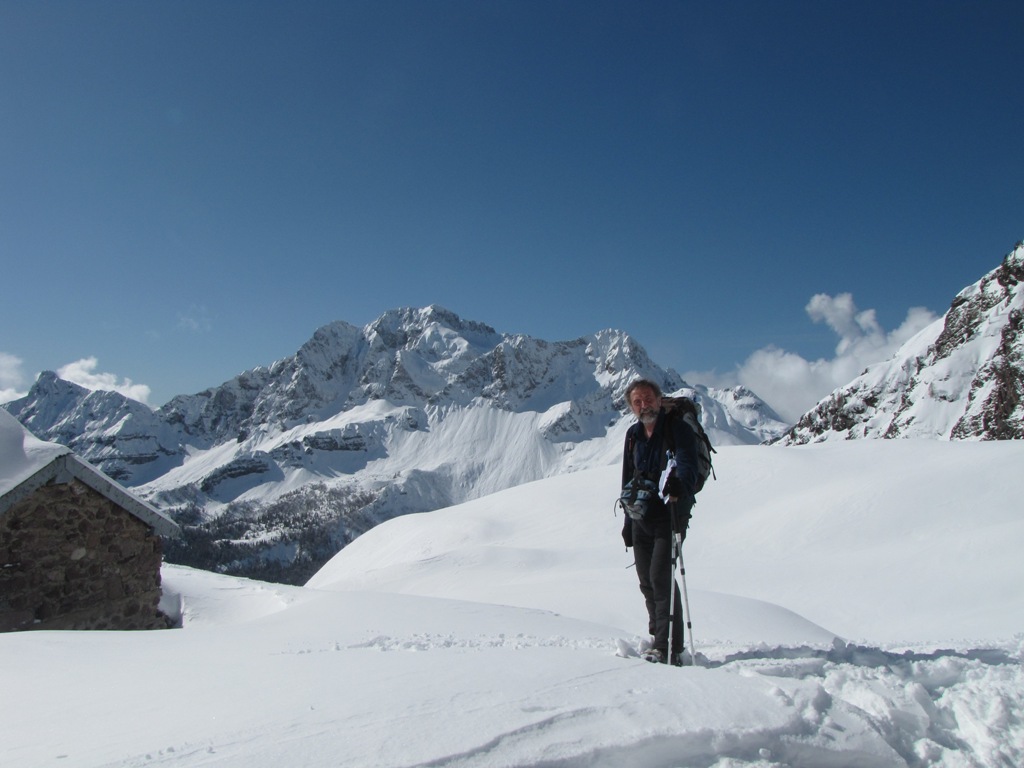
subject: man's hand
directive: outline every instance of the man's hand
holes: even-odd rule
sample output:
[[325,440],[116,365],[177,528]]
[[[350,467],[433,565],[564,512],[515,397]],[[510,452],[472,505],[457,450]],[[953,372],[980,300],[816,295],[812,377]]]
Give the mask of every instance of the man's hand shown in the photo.
[[683,495],[683,489],[680,480],[673,474],[669,474],[664,484],[663,493],[668,497],[670,501],[675,501]]

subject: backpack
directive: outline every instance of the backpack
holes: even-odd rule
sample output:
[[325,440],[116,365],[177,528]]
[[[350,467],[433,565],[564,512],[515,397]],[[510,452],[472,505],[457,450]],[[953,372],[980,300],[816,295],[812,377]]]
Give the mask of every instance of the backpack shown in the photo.
[[[693,399],[682,396],[675,397],[665,396],[662,400],[662,406],[666,413],[666,418],[681,418],[693,431],[696,437],[698,475],[695,490],[695,494],[700,491],[709,475],[716,479],[712,463],[711,454],[716,452],[712,445],[708,436],[699,421],[700,407]],[[672,429],[667,429],[666,434],[670,442],[670,450],[674,450],[671,441]]]

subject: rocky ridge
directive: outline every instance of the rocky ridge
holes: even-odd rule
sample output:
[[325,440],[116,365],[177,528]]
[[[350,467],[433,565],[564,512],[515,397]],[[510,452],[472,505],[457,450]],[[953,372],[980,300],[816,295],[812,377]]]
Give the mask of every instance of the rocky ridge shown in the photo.
[[962,291],[954,299],[947,313],[907,342],[891,359],[873,366],[845,386],[836,390],[800,419],[778,442],[793,445],[839,439],[876,438],[921,438],[967,440],[1024,439],[1024,243],[1018,243],[999,266]]

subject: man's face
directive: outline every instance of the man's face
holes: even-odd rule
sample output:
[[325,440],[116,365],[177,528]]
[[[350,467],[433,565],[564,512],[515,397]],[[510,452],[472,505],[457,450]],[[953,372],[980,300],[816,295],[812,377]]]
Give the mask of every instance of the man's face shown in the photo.
[[630,405],[633,412],[642,423],[649,424],[656,420],[661,407],[661,400],[650,387],[640,386],[632,391],[630,395]]

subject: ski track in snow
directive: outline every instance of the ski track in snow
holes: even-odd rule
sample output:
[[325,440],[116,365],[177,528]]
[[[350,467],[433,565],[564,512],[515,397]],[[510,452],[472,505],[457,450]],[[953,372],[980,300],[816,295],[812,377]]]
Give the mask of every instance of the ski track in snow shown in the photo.
[[[827,755],[817,744],[799,744],[802,737],[816,732],[842,709],[876,731],[908,765],[935,761],[944,749],[959,753],[964,765],[1014,766],[1024,750],[1024,743],[1001,745],[1007,734],[991,730],[991,709],[1004,709],[1007,721],[1024,710],[1024,674],[1021,655],[1004,648],[950,649],[899,652],[837,641],[831,648],[785,647],[739,650],[714,660],[698,651],[698,666],[705,669],[721,669],[737,674],[816,681],[823,695],[814,698],[791,728],[737,738],[732,746],[726,734],[667,737],[568,759],[534,764],[534,768],[572,768],[584,766],[656,765],[719,766],[743,764],[782,765],[877,765],[875,755],[861,763],[848,753]],[[576,651],[599,649],[621,655],[622,645],[602,637],[582,641],[556,637],[538,638],[522,634],[469,638],[423,634],[405,638],[381,636],[347,648],[392,651],[473,650],[499,648],[562,647]],[[512,731],[471,753],[418,764],[416,768],[490,766],[488,757],[501,743],[528,737],[569,717],[587,717],[585,708],[539,723],[524,731]],[[778,696],[789,703],[789,696],[778,688]],[[845,728],[837,722],[830,727],[839,733]],[[969,741],[960,736],[964,729],[972,733]],[[983,747],[971,754],[970,742]],[[666,667],[665,673],[684,671]],[[993,689],[1002,691],[993,701]]]
[[[642,740],[589,751],[581,745],[593,727],[590,720],[608,718],[608,705],[553,707],[521,705],[520,711],[536,716],[530,722],[490,737],[470,750],[433,759],[396,762],[383,757],[379,765],[400,768],[476,768],[525,764],[501,757],[536,750],[552,742],[563,746],[578,731],[580,742],[569,756],[528,762],[530,768],[611,768],[626,765],[672,768],[723,768],[793,766],[872,768],[885,765],[1017,766],[1024,752],[1021,717],[1024,707],[1023,640],[1015,647],[894,651],[836,641],[832,648],[803,646],[730,650],[721,646],[698,650],[698,667],[662,668],[628,655],[620,661],[668,675],[700,675],[702,670],[717,670],[745,677],[769,677],[777,683],[772,693],[792,714],[782,726],[730,733],[708,728],[656,734]],[[541,637],[520,633],[460,637],[453,633],[415,633],[407,636],[375,635],[362,642],[338,642],[280,650],[281,656],[327,653],[464,653],[502,648],[518,651],[547,648],[622,656],[626,647],[635,651],[642,639]],[[258,727],[241,729],[230,742],[198,745],[185,742],[106,764],[101,768],[136,768],[165,764],[197,766],[244,766],[254,755],[279,753],[286,762],[289,749],[314,744],[317,736],[354,723],[317,718],[312,706],[309,718],[286,731],[268,734]],[[836,750],[846,734],[871,731],[893,752],[889,755]],[[624,691],[626,697],[644,694],[639,680],[637,691]],[[328,758],[315,758],[309,764],[329,764]],[[337,755],[340,765],[354,764]]]
[[[1019,649],[980,648],[963,651],[948,649],[925,652],[910,651],[894,652],[878,648],[839,644],[830,649],[780,648],[769,651],[741,651],[706,666],[774,677],[816,680],[829,698],[828,708],[820,712],[823,717],[836,703],[848,708],[869,723],[909,765],[935,763],[944,749],[959,753],[959,765],[1018,766],[1024,745],[1020,740],[1020,713],[1024,711],[1024,676]],[[1018,742],[1007,743],[1008,732],[992,730],[992,722],[1016,726]],[[1006,718],[992,718],[992,708],[1005,710]]]

